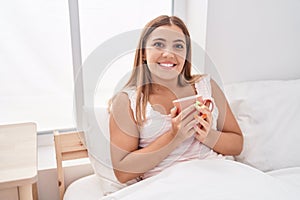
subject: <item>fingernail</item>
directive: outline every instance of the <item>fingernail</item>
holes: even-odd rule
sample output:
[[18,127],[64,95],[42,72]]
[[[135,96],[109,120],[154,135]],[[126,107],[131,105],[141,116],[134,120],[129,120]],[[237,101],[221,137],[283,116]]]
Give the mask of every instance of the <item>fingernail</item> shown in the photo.
[[203,109],[208,108],[205,104],[202,104],[201,107]]
[[195,105],[196,110],[200,112],[201,108],[199,105]]
[[207,118],[207,114],[203,114],[201,115],[202,119],[206,119]]

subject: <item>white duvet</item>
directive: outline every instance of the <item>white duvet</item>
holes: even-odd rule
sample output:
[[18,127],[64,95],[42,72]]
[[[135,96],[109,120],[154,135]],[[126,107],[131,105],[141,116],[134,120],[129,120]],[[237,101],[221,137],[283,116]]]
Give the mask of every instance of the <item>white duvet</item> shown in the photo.
[[112,199],[129,200],[169,200],[179,200],[183,199],[190,200],[196,199],[203,200],[257,200],[259,199],[264,200],[268,199],[277,200],[300,200],[300,189],[295,185],[269,175],[249,166],[234,161],[217,159],[215,160],[195,160],[182,163],[175,165],[155,176],[135,184],[102,198],[104,200]]

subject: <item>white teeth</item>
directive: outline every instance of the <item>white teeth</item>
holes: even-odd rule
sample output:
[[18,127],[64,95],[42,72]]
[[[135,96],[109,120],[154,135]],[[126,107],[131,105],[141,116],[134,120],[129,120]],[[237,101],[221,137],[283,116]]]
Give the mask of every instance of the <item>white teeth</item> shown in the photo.
[[160,63],[161,66],[166,67],[173,67],[174,65],[175,64],[164,63]]

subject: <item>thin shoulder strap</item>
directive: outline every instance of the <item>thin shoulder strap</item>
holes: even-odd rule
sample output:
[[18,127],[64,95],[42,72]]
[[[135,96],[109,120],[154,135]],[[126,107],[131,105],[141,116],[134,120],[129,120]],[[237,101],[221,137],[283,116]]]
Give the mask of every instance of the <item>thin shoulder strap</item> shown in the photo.
[[136,117],[136,95],[137,97],[135,89],[131,88],[133,89],[129,88],[125,88],[127,89],[123,89],[122,92],[126,93],[128,96],[130,103],[131,108],[134,115],[135,120],[137,120]]
[[211,80],[210,75],[204,75],[199,81],[195,83],[195,87],[198,94],[200,94],[205,98],[211,98],[212,95],[212,91],[210,81]]

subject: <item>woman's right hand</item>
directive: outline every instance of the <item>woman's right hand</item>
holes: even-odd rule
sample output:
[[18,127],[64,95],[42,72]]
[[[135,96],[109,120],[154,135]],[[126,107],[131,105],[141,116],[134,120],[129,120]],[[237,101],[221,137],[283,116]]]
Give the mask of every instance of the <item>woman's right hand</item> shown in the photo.
[[183,110],[178,114],[177,113],[177,109],[178,108],[174,107],[170,110],[171,116],[172,129],[171,131],[175,139],[180,140],[178,141],[182,142],[191,137],[196,133],[194,126],[196,126],[198,122],[195,118],[194,116],[199,114],[195,106],[195,104],[193,104]]

